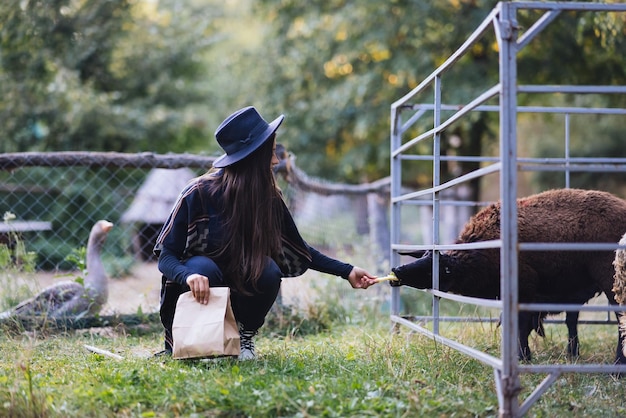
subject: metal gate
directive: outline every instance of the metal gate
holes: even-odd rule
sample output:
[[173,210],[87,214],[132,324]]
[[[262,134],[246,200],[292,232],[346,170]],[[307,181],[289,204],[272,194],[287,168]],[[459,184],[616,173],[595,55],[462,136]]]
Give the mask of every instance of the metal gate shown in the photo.
[[[606,244],[580,243],[570,244],[544,243],[518,243],[517,216],[518,171],[564,171],[566,187],[569,187],[569,174],[577,171],[626,172],[626,158],[575,158],[570,155],[570,115],[587,114],[626,116],[626,109],[614,108],[521,106],[518,102],[518,94],[594,94],[605,95],[626,94],[626,86],[550,85],[517,85],[517,54],[563,12],[586,13],[626,12],[626,5],[571,2],[500,2],[490,13],[459,49],[414,89],[391,106],[391,264],[399,265],[401,251],[418,250],[432,250],[434,255],[433,266],[433,289],[425,291],[432,295],[431,329],[421,325],[411,317],[400,316],[400,288],[393,287],[391,297],[391,320],[393,324],[406,326],[493,367],[500,416],[513,417],[523,416],[537,399],[564,373],[626,373],[626,365],[598,364],[518,364],[518,315],[519,311],[600,311],[610,313],[623,310],[618,307],[584,305],[518,304],[518,250],[614,250],[624,246]],[[447,202],[441,198],[446,190],[492,173],[499,174],[499,198],[501,202],[501,240],[462,244],[441,244],[439,235],[440,209],[443,204],[462,204],[462,202]],[[500,248],[501,300],[487,300],[454,295],[439,291],[438,252],[460,247],[465,249]],[[499,57],[499,81],[466,104],[442,104],[442,76],[462,59],[491,29],[497,42]],[[439,314],[439,298],[501,310],[502,328],[500,358],[440,335],[439,322],[449,319]],[[473,112],[497,112],[499,119],[499,157],[463,156],[442,158],[440,151],[441,134],[453,124]],[[518,158],[517,127],[518,115],[524,112],[561,114],[565,121],[565,156],[561,158]],[[401,244],[401,210],[415,203],[424,204],[423,198],[432,209],[433,223],[432,242],[416,245]],[[432,188],[407,192],[402,185],[402,164],[416,160],[431,160],[433,167]],[[440,165],[442,161],[479,161],[483,167],[448,181],[441,182]],[[517,401],[521,386],[519,377],[521,373],[538,373],[547,375],[525,400]],[[540,16],[520,37],[517,21],[518,12],[531,10]],[[407,133],[425,115],[432,119],[432,128],[406,139]],[[432,155],[417,155],[410,152],[421,141],[432,141]],[[414,103],[428,88],[432,93],[432,101]]]

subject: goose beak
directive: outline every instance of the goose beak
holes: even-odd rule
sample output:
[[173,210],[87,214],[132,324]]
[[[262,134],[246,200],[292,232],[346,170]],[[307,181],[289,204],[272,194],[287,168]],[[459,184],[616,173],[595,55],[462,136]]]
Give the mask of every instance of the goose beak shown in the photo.
[[108,221],[103,221],[102,225],[102,229],[103,231],[108,233],[112,228],[114,225],[114,224]]

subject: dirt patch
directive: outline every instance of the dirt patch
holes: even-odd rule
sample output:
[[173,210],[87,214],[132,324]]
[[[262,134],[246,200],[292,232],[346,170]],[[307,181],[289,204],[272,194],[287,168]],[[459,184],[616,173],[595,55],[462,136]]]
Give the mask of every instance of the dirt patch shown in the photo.
[[158,310],[159,306],[161,279],[161,274],[158,269],[156,263],[142,263],[133,267],[131,275],[120,279],[110,279],[109,298],[107,303],[103,309],[119,313],[134,313],[140,308],[145,313],[154,312]]

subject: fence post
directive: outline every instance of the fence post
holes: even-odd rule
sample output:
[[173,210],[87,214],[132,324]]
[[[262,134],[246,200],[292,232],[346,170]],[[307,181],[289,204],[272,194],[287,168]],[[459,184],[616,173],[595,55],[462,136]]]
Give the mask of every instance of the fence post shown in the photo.
[[502,3],[498,21],[498,39],[500,51],[499,70],[500,74],[500,159],[501,235],[500,262],[501,296],[503,304],[502,317],[502,369],[499,375],[502,392],[501,417],[518,417],[518,394],[521,388],[519,377],[517,350],[518,344],[518,279],[517,238],[517,148],[516,144],[517,94],[516,54],[517,24],[515,17],[515,8],[509,3]]

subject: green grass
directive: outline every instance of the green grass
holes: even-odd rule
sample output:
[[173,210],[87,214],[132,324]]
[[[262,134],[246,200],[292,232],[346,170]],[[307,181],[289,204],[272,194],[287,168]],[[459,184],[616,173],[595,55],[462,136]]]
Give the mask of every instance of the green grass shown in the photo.
[[[222,360],[208,363],[151,357],[163,345],[159,326],[53,332],[49,329],[17,333],[0,327],[0,417],[409,417],[498,417],[498,406],[492,368],[404,327],[391,331],[388,309],[389,286],[382,285],[363,291],[352,291],[344,280],[314,276],[311,291],[321,295],[317,302],[303,310],[291,308],[273,309],[257,339],[258,360],[249,362]],[[531,417],[626,417],[626,383],[604,374],[565,374],[560,377],[530,410]],[[500,330],[495,323],[443,323],[439,329],[443,335],[499,357]],[[616,340],[616,326],[580,326],[581,363],[610,363],[613,359]],[[531,341],[535,364],[566,363],[566,327],[562,324],[548,324],[545,339],[533,337]],[[430,302],[426,294],[408,289],[402,299],[405,310],[427,311]],[[522,390],[519,399],[524,401],[545,375],[526,374],[521,376]],[[482,310],[445,304],[441,312],[477,316]],[[95,346],[123,356],[122,361],[88,351],[84,345]]]
[[[490,389],[490,372],[478,364],[450,351],[408,335],[392,335],[380,329],[367,331],[360,327],[346,326],[332,332],[293,338],[259,338],[259,360],[254,362],[223,360],[210,363],[144,358],[144,353],[157,348],[161,342],[158,337],[119,337],[114,339],[85,335],[57,336],[39,339],[25,337],[3,338],[0,383],[0,416],[171,416],[182,415],[215,416],[389,416],[457,414],[464,416],[494,412],[495,397]],[[95,345],[123,356],[122,361],[91,353],[84,348],[84,344]],[[441,368],[436,365],[452,362],[458,366],[452,369]],[[483,388],[478,394],[474,388]]]
[[[373,416],[396,417],[439,417],[498,416],[492,369],[425,337],[402,328],[393,334],[383,316],[367,318],[355,324],[332,324],[328,330],[301,336],[281,335],[276,332],[263,332],[258,339],[259,360],[250,362],[223,360],[207,363],[149,357],[161,346],[161,334],[133,335],[122,330],[104,335],[84,331],[41,336],[31,334],[13,335],[3,334],[0,338],[0,416],[63,417],[161,417],[172,416],[275,417],[354,417]],[[531,409],[530,416],[549,417],[626,416],[625,384],[606,375],[567,374],[562,376]],[[583,334],[583,360],[611,361],[615,330],[600,326],[586,328]],[[456,325],[444,330],[481,349],[497,354],[497,332],[484,325]],[[565,341],[560,334],[561,325],[550,325],[548,339],[532,341],[537,361],[567,362],[563,354]],[[523,400],[544,376],[522,375]],[[125,358],[121,361],[85,350],[86,344],[109,350]]]

